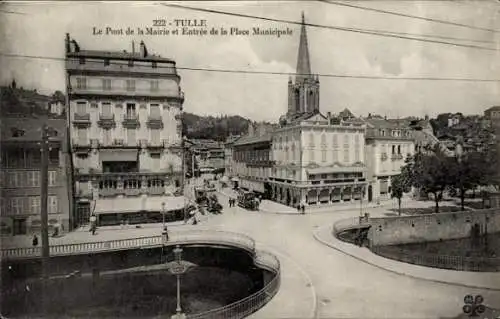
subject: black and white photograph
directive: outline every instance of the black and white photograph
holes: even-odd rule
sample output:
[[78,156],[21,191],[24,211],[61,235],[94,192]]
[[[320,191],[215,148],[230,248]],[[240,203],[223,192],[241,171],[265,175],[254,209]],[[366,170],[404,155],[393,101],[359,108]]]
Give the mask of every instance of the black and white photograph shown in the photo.
[[435,319],[500,319],[500,1],[495,0],[135,1],[6,1],[0,1],[0,318],[253,319]]

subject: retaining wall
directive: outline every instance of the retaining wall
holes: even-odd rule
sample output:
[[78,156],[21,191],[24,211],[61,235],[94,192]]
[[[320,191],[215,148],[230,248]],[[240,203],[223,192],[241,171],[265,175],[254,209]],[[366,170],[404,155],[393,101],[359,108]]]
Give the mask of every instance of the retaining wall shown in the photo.
[[368,235],[372,246],[404,244],[409,243],[417,243],[470,237],[474,227],[476,224],[480,235],[500,232],[500,209],[495,209],[457,212],[421,215],[415,216],[403,216],[374,218],[370,218],[371,228]]

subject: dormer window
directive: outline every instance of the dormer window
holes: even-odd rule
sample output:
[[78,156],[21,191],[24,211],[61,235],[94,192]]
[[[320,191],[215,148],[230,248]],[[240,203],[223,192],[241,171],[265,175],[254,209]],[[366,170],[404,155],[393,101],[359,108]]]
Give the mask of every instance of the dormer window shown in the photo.
[[109,66],[110,64],[110,60],[108,59],[104,59],[104,66]]
[[85,62],[85,58],[81,57],[79,59],[79,64],[85,64],[86,60]]

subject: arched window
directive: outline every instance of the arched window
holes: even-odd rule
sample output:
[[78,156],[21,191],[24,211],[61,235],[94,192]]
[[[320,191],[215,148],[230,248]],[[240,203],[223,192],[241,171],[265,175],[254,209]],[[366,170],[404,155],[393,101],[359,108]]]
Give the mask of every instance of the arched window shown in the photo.
[[309,136],[309,144],[312,146],[314,146],[314,134],[312,131]]

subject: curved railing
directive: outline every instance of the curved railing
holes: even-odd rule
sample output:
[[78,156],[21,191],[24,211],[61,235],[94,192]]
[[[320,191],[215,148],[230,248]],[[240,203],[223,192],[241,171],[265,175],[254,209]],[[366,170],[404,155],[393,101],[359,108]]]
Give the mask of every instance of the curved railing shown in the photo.
[[[164,244],[162,235],[153,236],[95,242],[55,245],[49,247],[51,256],[58,256],[93,253],[100,252],[138,248],[157,247]],[[168,231],[169,239],[166,245],[173,244],[217,244],[231,246],[243,249],[252,253],[255,251],[255,243],[253,239],[245,235],[237,233],[223,231],[203,230],[195,229],[197,230]],[[3,259],[16,259],[41,257],[41,247],[23,247],[21,248],[1,249],[1,255]]]
[[[268,252],[255,250],[255,241],[248,236],[242,234],[224,231],[204,230],[196,230],[168,231],[169,237],[167,243],[162,236],[156,236],[98,242],[60,245],[51,246],[50,251],[51,255],[85,254],[96,252],[144,247],[160,246],[164,244],[218,244],[241,248],[252,253],[255,265],[259,266],[273,273],[272,279],[266,283],[264,287],[255,293],[243,299],[228,305],[205,312],[196,314],[188,315],[187,318],[192,319],[214,319],[225,318],[238,319],[243,318],[255,312],[261,308],[270,300],[275,296],[279,289],[281,281],[281,276],[280,263],[277,257]],[[26,248],[2,249],[2,258],[23,258],[36,257],[40,256],[40,247],[28,247]]]
[[279,260],[273,255],[267,252],[257,251],[256,253],[255,264],[270,270],[274,273],[274,277],[260,290],[253,294],[245,298],[228,305],[205,312],[186,316],[189,319],[218,319],[222,318],[239,319],[244,318],[260,309],[275,296],[279,289],[281,281],[281,273]]
[[500,258],[496,257],[470,257],[446,255],[420,252],[412,252],[408,250],[399,250],[395,251],[384,249],[384,247],[374,246],[369,249],[374,253],[386,258],[417,265],[445,269],[449,269],[461,271],[488,272],[496,272],[500,271]]

